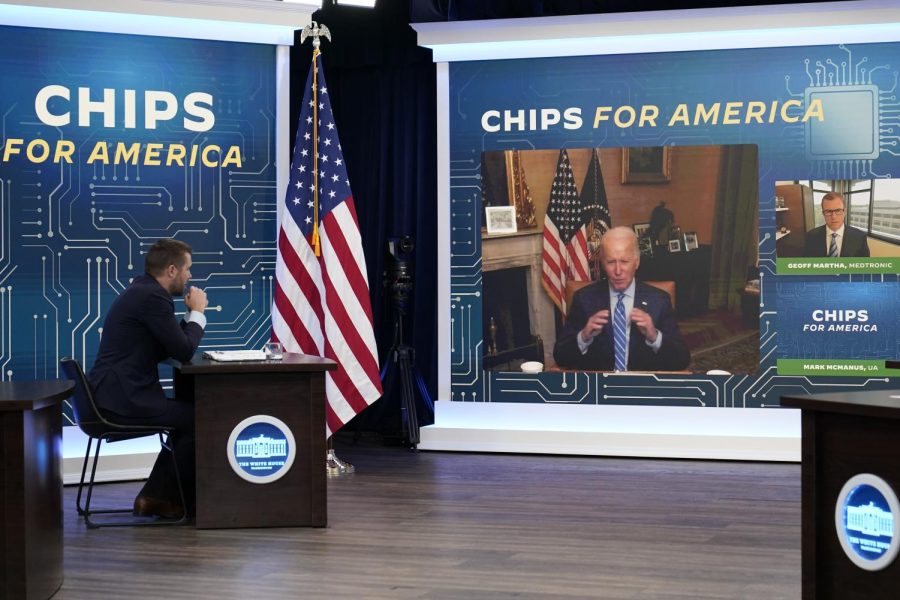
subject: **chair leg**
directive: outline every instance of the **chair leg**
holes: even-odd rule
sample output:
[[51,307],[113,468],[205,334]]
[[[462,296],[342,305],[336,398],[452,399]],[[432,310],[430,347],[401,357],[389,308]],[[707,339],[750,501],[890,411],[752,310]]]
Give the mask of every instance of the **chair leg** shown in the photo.
[[[132,509],[111,509],[91,510],[90,507],[95,481],[96,471],[99,460],[100,449],[102,444],[102,438],[98,438],[96,447],[89,481],[88,481],[85,505],[83,509],[83,514],[86,526],[90,529],[94,529],[102,527],[118,525],[120,523],[110,523],[100,522],[91,519],[91,515],[106,514],[122,514],[132,512]],[[127,525],[132,523],[125,522],[121,525]]]
[[[83,514],[86,526],[90,529],[108,527],[180,525],[188,521],[183,489],[176,462],[174,465],[177,485],[184,510],[180,518],[172,519],[157,517],[139,517],[118,521],[98,521],[90,519],[92,515],[103,514],[117,514],[131,513],[133,509],[107,509],[90,511],[90,506],[102,439],[98,439],[94,457],[94,463],[92,467],[87,489],[86,502],[83,510]],[[174,462],[175,455],[171,445],[163,441],[162,433],[158,433],[161,446],[169,451]]]
[[81,505],[81,500],[87,466],[89,459],[92,446],[94,439],[89,437],[81,474],[76,500],[76,505],[78,516],[84,516],[85,512]]
[[90,506],[95,478],[96,471],[99,460],[99,454],[102,443],[102,439],[97,439],[97,444],[89,482],[84,510],[84,519],[87,527],[92,529],[100,526],[95,522],[91,521],[90,516],[91,515]]

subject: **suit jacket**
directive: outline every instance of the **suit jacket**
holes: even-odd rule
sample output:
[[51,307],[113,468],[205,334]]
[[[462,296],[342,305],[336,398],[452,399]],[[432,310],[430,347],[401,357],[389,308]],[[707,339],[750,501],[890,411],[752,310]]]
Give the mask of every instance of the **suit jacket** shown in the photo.
[[[870,257],[870,252],[867,242],[867,235],[862,231],[849,225],[845,225],[844,234],[841,248],[840,257]],[[827,249],[830,242],[830,231],[826,232],[827,226],[823,225],[807,232],[804,243],[804,257],[828,257]]]
[[170,357],[183,361],[190,360],[198,346],[203,334],[203,328],[197,323],[176,320],[172,296],[151,276],[146,274],[135,278],[133,282],[112,304],[106,317],[98,355],[89,376],[98,407],[119,415],[130,417],[149,417],[161,415],[165,410],[166,398],[158,377],[158,363]]
[[[568,314],[567,321],[554,347],[554,357],[559,367],[586,370],[613,370],[615,362],[612,322],[608,282],[594,282],[577,291],[574,296]],[[670,299],[666,292],[637,281],[635,291],[634,307],[642,309],[652,317],[655,326],[663,335],[661,348],[656,352],[646,344],[646,340],[635,324],[631,323],[627,369],[637,371],[665,371],[685,369],[690,362],[690,353],[682,339],[672,311]],[[610,310],[610,321],[595,338],[584,355],[578,347],[576,336],[591,315],[602,309]]]

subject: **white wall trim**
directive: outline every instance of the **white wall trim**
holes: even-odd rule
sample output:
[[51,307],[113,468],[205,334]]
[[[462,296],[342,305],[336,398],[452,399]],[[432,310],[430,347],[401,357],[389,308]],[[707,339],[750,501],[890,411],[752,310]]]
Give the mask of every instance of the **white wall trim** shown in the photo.
[[[453,345],[451,323],[451,236],[450,177],[449,84],[449,69],[447,63],[438,63],[436,67],[437,135],[437,215],[439,215],[437,226],[438,261],[437,297],[438,398],[451,398],[451,349]],[[442,214],[447,218],[439,218]]]
[[[276,48],[276,94],[275,98],[276,108],[275,135],[276,177],[276,244],[281,224],[281,214],[284,208],[284,201],[287,187],[289,182],[291,157],[290,150],[291,145],[290,134],[291,127],[290,118],[290,82],[291,78],[290,47],[282,45]],[[298,77],[303,77],[302,73],[298,73]]]
[[868,43],[900,40],[900,4],[894,0],[856,0],[856,1],[624,13],[519,19],[411,24],[418,34],[418,44],[432,49],[434,62],[678,51],[814,45],[834,43]]
[[492,403],[475,403],[440,401],[435,404],[436,424],[421,428],[419,450],[428,450],[673,458],[800,462],[800,410],[788,409],[726,408]]
[[301,0],[297,2],[282,2],[278,0],[124,0],[113,2],[106,0],[82,0],[78,3],[67,0],[0,0],[0,25],[7,25],[100,32],[284,45],[292,45],[295,31],[310,23],[312,13],[321,6],[321,0]]

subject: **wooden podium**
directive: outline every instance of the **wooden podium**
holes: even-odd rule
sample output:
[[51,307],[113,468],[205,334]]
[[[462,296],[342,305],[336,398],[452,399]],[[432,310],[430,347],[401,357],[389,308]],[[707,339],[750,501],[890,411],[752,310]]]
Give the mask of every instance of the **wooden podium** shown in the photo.
[[[900,490],[900,396],[900,392],[880,391],[863,391],[785,397],[781,397],[781,407],[802,408],[802,596],[804,600],[845,600],[895,597],[900,589],[900,558],[895,559],[882,569],[870,571],[854,564],[845,552],[837,532],[835,511],[841,491],[850,479],[861,474],[872,474],[884,481],[897,494]],[[892,545],[900,544],[900,539],[892,539]]]
[[63,536],[61,455],[62,433],[62,401],[70,395],[74,385],[70,380],[0,382],[0,599],[44,599],[53,596],[63,583]]
[[[323,527],[327,525],[325,411],[325,371],[336,369],[336,363],[324,358],[285,353],[283,360],[218,362],[197,356],[189,363],[175,365],[174,373],[176,397],[194,400],[196,413],[196,527],[201,528],[222,528],[308,526]],[[257,483],[245,480],[233,469],[228,452],[230,438],[238,425],[247,419],[256,416],[274,417],[288,427],[296,443],[293,462],[280,479],[266,483]]]

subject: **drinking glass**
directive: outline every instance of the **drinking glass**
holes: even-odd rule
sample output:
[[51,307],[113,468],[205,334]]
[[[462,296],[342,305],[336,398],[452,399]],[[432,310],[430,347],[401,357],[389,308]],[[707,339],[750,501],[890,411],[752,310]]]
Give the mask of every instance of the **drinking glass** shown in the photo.
[[283,348],[280,342],[270,342],[265,344],[264,350],[268,358],[273,360],[277,360],[282,359],[283,355]]

